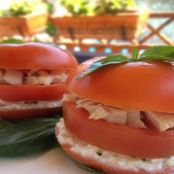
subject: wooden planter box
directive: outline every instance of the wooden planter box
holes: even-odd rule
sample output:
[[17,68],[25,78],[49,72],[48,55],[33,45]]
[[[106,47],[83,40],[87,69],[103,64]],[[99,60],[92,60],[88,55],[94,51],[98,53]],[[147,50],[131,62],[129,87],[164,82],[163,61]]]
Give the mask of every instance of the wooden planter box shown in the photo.
[[16,17],[1,17],[0,20],[0,38],[4,37],[2,36],[7,36],[7,37],[15,35],[21,35],[25,37],[28,36],[32,36],[32,35],[45,30],[47,23],[48,16],[45,12],[44,14],[32,14],[24,16]]
[[116,39],[127,40],[131,40],[139,36],[140,33],[145,25],[148,18],[148,13],[146,12],[141,13],[135,12],[130,12],[126,13],[121,13],[114,16],[113,15],[95,16],[91,16],[69,17],[60,17],[52,16],[50,19],[51,23],[52,23],[58,28],[59,36],[63,36],[64,38],[77,39],[91,38],[102,39]]

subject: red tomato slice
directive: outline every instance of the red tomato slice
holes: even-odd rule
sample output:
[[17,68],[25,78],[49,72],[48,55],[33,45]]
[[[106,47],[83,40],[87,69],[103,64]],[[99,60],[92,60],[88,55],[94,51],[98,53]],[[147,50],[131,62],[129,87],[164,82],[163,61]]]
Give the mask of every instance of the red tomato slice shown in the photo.
[[63,82],[59,84],[46,86],[22,85],[0,85],[0,99],[4,101],[32,101],[49,100],[57,100],[61,99],[63,95],[66,91],[66,88]]
[[96,120],[88,119],[88,112],[84,109],[77,109],[74,102],[65,102],[63,105],[65,123],[69,131],[80,139],[85,141],[88,143],[95,145],[104,149],[118,153],[127,155],[140,157],[145,158],[159,158],[174,155],[174,130],[169,130],[161,133],[153,130],[149,130],[133,128],[123,125],[114,124],[108,123],[103,120]]

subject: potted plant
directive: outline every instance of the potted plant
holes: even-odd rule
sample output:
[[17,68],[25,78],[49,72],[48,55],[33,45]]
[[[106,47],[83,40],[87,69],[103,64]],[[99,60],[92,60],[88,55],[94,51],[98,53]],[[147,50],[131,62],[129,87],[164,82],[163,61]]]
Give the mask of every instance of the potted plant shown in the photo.
[[32,36],[32,35],[45,30],[47,23],[48,14],[47,14],[45,6],[42,2],[41,0],[23,0],[17,1],[19,0],[13,0],[9,7],[5,10],[1,10],[0,15],[1,13],[0,22],[0,37],[7,36],[12,36],[16,34],[19,34],[25,37],[28,36]]
[[113,39],[132,40],[137,37],[140,33],[145,24],[148,17],[148,12],[139,12],[137,9],[136,4],[134,0],[95,0],[91,1],[87,0],[61,0],[61,4],[67,11],[66,16],[62,16],[52,15],[50,21],[58,28],[59,32],[59,36],[63,36],[65,38],[78,39],[80,40],[84,38],[109,39]]

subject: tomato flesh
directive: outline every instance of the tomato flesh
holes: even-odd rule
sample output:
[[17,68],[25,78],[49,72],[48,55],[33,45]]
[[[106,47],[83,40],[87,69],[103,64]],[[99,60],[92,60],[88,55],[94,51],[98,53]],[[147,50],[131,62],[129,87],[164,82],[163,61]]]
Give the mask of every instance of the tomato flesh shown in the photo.
[[0,99],[4,101],[12,101],[10,102],[17,101],[32,101],[51,100],[57,100],[61,99],[63,95],[66,91],[66,88],[63,82],[59,84],[46,86],[36,85],[38,86],[30,85],[0,85]]
[[64,116],[66,126],[71,133],[80,139],[85,141],[88,143],[110,151],[122,154],[139,157],[144,158],[161,158],[169,156],[174,155],[174,130],[169,130],[161,133],[154,130],[144,129],[140,129],[129,127],[125,125],[112,124],[107,122],[103,120],[96,120],[88,119],[89,114],[85,109],[81,108],[76,108],[75,102],[64,102],[63,106]]

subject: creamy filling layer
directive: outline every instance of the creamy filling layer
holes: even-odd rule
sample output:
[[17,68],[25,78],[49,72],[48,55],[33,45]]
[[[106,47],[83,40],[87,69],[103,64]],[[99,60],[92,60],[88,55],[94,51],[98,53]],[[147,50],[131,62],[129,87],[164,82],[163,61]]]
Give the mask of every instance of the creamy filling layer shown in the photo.
[[161,170],[165,167],[174,167],[174,156],[166,157],[167,158],[147,159],[142,159],[137,157],[133,157],[116,153],[105,150],[93,145],[87,143],[75,137],[69,132],[65,126],[63,118],[62,117],[58,123],[57,122],[56,129],[59,130],[57,134],[57,138],[60,144],[65,145],[70,145],[72,151],[81,155],[87,158],[91,158],[96,160],[102,164],[105,164],[109,166],[123,169],[127,170],[131,170],[135,171],[144,170],[148,172],[151,172]]
[[174,113],[164,113],[149,111],[128,110],[109,106],[101,104],[85,98],[78,97],[74,95],[70,94],[65,94],[63,98],[63,101],[72,101],[76,103],[76,107],[79,108],[83,108],[88,111],[89,115],[89,119],[92,119],[97,120],[101,119],[105,120],[110,123],[114,123],[123,125],[127,125],[131,127],[140,128],[144,128],[146,129],[151,128],[155,129],[160,132],[165,131],[169,129],[173,129],[174,127]]
[[61,100],[44,101],[26,102],[22,101],[23,102],[8,102],[0,100],[0,109],[7,110],[14,110],[18,109],[16,110],[29,109],[36,109],[51,108],[56,108],[62,106],[62,104]]

